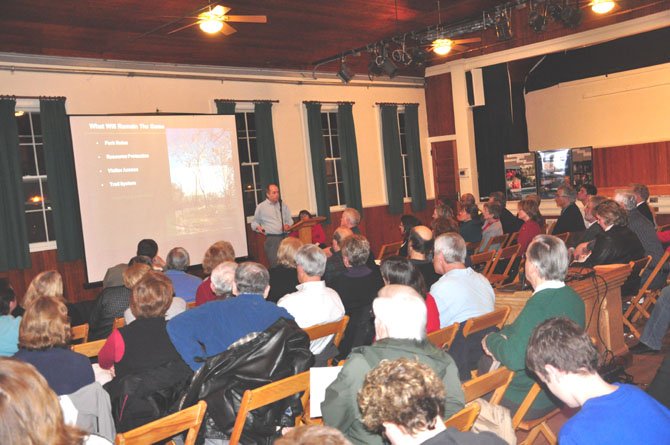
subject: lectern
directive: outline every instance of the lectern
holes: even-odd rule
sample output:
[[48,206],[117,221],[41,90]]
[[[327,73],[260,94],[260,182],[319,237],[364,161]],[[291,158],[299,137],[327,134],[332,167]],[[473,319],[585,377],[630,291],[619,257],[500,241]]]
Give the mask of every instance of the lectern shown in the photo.
[[312,244],[312,228],[316,225],[326,220],[326,217],[314,217],[307,219],[301,220],[299,221],[289,228],[289,232],[298,231],[298,238],[305,244]]

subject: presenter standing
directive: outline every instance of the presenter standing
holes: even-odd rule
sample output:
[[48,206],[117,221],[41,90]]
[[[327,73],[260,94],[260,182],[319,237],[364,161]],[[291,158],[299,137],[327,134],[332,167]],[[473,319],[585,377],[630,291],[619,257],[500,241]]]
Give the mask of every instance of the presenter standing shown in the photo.
[[287,205],[281,201],[278,185],[271,184],[266,187],[266,200],[262,202],[257,206],[251,226],[252,230],[265,235],[266,237],[264,245],[265,252],[269,263],[269,267],[273,267],[276,263],[278,247],[293,222],[290,211]]

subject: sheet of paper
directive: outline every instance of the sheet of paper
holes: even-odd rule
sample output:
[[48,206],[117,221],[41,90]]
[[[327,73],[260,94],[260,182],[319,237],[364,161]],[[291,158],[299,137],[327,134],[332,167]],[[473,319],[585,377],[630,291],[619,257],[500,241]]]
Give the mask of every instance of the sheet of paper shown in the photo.
[[321,404],[325,399],[325,393],[326,389],[337,377],[343,366],[334,366],[332,367],[314,367],[310,369],[310,416],[313,418],[318,418],[322,416],[321,411]]
[[110,370],[103,369],[96,363],[92,365],[95,377],[95,381],[103,385],[112,380],[114,376]]

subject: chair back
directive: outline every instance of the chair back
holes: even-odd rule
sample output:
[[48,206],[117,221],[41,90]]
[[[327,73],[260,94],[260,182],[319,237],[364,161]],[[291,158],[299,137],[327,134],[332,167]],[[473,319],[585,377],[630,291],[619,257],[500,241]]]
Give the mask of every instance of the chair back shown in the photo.
[[86,323],[81,325],[71,327],[71,340],[76,341],[81,340],[82,344],[88,341],[89,328],[89,324]]
[[557,223],[557,220],[554,220],[546,226],[546,234],[547,234],[551,235],[553,230]]
[[474,242],[466,242],[466,249],[468,253],[473,252],[477,252],[481,245],[481,239],[480,241]]
[[476,377],[462,384],[462,388],[465,396],[465,402],[468,403],[493,392],[493,394],[489,402],[495,405],[499,404],[515,373],[503,366],[498,369]]
[[[509,276],[512,267],[517,257],[520,246],[517,244],[506,247],[499,250],[491,266],[487,277],[492,284],[496,284],[504,282]],[[508,261],[502,274],[496,274],[495,272],[500,261]]]
[[448,350],[451,345],[457,333],[459,327],[459,323],[458,322],[434,332],[427,335],[427,340],[429,341],[438,348],[442,349],[446,346]]
[[662,232],[670,230],[670,224],[666,224],[657,227],[657,232]]
[[[480,252],[485,252],[491,250],[499,250],[504,247],[510,235],[508,234],[504,234],[492,237],[488,241],[485,246],[480,249]],[[492,248],[495,247],[495,249]]]
[[629,261],[629,266],[631,269],[631,274],[636,274],[639,276],[641,276],[651,261],[651,257],[652,256],[648,255],[644,257],[630,262]]
[[155,443],[174,436],[185,430],[189,430],[183,445],[194,445],[202,422],[206,412],[207,405],[204,400],[192,406],[178,412],[146,424],[124,433],[117,434],[115,441],[115,445],[142,445]]
[[502,306],[489,313],[476,317],[467,320],[463,329],[463,336],[467,337],[472,334],[494,326],[501,330],[510,314],[511,308],[508,306]]
[[398,255],[401,247],[402,247],[403,241],[394,242],[385,244],[381,246],[377,259],[380,261],[386,258],[391,256]]
[[325,337],[330,335],[334,335],[333,340],[334,345],[338,348],[349,320],[349,316],[345,315],[342,319],[332,322],[308,327],[303,329],[308,334],[310,341]]
[[189,309],[194,309],[192,308],[196,307],[196,301],[191,301],[186,304],[186,308]]
[[568,239],[570,235],[570,232],[565,232],[560,234],[554,235],[558,238],[559,238],[565,242],[563,243],[567,243]]
[[641,335],[637,327],[632,323],[636,322],[643,314],[647,318],[649,318],[649,314],[646,310],[646,308],[641,305],[640,300],[648,293],[650,286],[656,277],[670,257],[670,251],[666,251],[640,288],[637,294],[631,299],[631,303],[624,314],[623,320],[624,324],[628,327],[635,337],[639,339]]
[[107,339],[98,340],[79,344],[72,345],[71,347],[72,351],[82,354],[90,358],[97,357],[100,351],[104,345]]
[[561,411],[558,408],[541,417],[535,419],[525,420],[524,419],[533,403],[541,391],[541,387],[538,383],[534,383],[529,392],[512,418],[512,424],[515,430],[529,432],[524,443],[532,444],[541,433],[550,445],[556,445],[558,440],[546,421]]
[[490,269],[495,255],[495,251],[488,251],[482,253],[476,254],[471,256],[472,268],[476,270],[483,275],[486,276],[490,273]]
[[303,392],[302,400],[303,410],[307,409],[309,397],[309,370],[305,372],[268,384],[252,390],[246,390],[243,395],[240,406],[231,435],[229,445],[238,445],[241,436],[248,412],[286,398],[297,393]]
[[125,318],[123,317],[119,317],[115,319],[114,324],[114,329],[118,329],[125,326]]
[[515,233],[510,234],[510,236],[505,247],[509,247],[518,244],[518,232],[513,232]]
[[475,402],[473,402],[452,416],[444,422],[447,427],[455,428],[462,432],[466,432],[470,431],[479,414],[481,408],[479,404]]

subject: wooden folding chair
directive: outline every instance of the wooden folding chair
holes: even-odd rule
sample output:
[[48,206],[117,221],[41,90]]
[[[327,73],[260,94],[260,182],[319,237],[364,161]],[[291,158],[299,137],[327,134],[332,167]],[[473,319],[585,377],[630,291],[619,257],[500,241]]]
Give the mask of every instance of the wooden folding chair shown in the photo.
[[248,412],[261,407],[278,401],[300,392],[304,393],[301,398],[303,409],[307,413],[309,396],[309,370],[302,373],[268,384],[252,390],[246,390],[243,395],[240,406],[231,435],[229,445],[238,445],[241,436]]
[[86,323],[81,325],[71,327],[71,340],[76,341],[81,340],[82,343],[86,343],[88,340],[89,329],[89,325],[90,324]]
[[547,234],[551,235],[553,230],[555,227],[557,223],[557,220],[554,220],[546,226],[546,234]]
[[508,306],[501,306],[501,307],[493,311],[483,315],[469,319],[466,322],[463,329],[463,336],[467,337],[472,334],[494,326],[501,330],[510,314],[511,308]]
[[495,256],[494,250],[485,252],[473,255],[470,257],[472,264],[472,268],[480,273],[485,276],[488,274]]
[[666,225],[658,226],[657,228],[657,232],[662,232],[670,230],[670,224],[664,224]]
[[377,259],[380,261],[386,258],[391,256],[398,255],[402,246],[403,241],[397,241],[399,242],[388,243],[381,246]]
[[191,301],[186,304],[186,308],[188,309],[192,309],[192,308],[196,307],[196,301]]
[[518,232],[513,232],[515,233],[511,233],[509,238],[505,246],[503,247],[508,247],[519,244],[518,243]]
[[[639,339],[641,334],[637,328],[633,324],[642,316],[649,319],[650,315],[647,309],[655,299],[660,290],[649,290],[649,287],[658,274],[670,257],[670,251],[666,251],[640,288],[637,294],[631,300],[630,305],[624,314],[623,323],[628,326],[632,334]],[[639,303],[643,296],[645,299],[644,303]]]
[[175,436],[183,431],[188,430],[184,445],[194,445],[196,441],[197,435],[206,412],[207,405],[204,400],[192,406],[178,412],[123,433],[116,434],[115,445],[139,445],[152,444],[165,439]]
[[565,242],[563,243],[567,243],[567,241],[570,235],[570,232],[565,232],[560,234],[554,235],[558,238],[559,238]]
[[100,351],[104,345],[107,339],[98,340],[79,344],[72,345],[71,347],[72,351],[82,354],[90,358],[97,357]]
[[502,235],[491,237],[487,242],[485,246],[480,249],[480,253],[485,252],[491,250],[498,251],[503,248],[510,234],[502,234]]
[[552,417],[560,412],[560,409],[556,409],[545,415],[539,418],[526,421],[523,420],[534,401],[541,391],[541,387],[538,383],[534,383],[529,392],[512,418],[512,423],[515,430],[528,432],[528,437],[518,445],[531,445],[541,433],[550,445],[557,445],[557,438],[546,422]]
[[115,319],[113,328],[116,329],[118,329],[125,326],[125,318],[123,317],[119,317]]
[[[334,335],[333,340],[333,344],[338,348],[342,339],[350,317],[345,315],[343,318],[337,321],[308,327],[303,329],[308,335],[311,341],[331,335]],[[332,365],[332,358],[328,360],[328,365]]]
[[[490,283],[494,286],[502,284],[509,276],[512,267],[517,257],[520,247],[517,243],[516,245],[511,246],[500,249],[495,257],[493,264],[491,265],[489,273],[487,277]],[[508,261],[502,274],[496,274],[495,271],[500,261]]]
[[473,252],[477,252],[481,245],[481,241],[477,241],[479,242],[466,242],[466,249],[468,253]]
[[450,347],[456,335],[459,328],[459,324],[458,322],[441,329],[433,332],[427,335],[427,340],[434,344],[438,348],[442,349],[446,346],[447,350]]
[[476,377],[463,383],[462,387],[465,397],[465,403],[471,402],[492,392],[492,396],[488,401],[494,405],[498,405],[502,399],[515,373],[504,366],[497,369]]
[[470,431],[479,414],[481,408],[479,404],[475,402],[468,404],[468,405],[460,411],[456,413],[444,422],[446,427],[455,428],[462,432],[466,432]]

